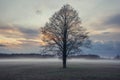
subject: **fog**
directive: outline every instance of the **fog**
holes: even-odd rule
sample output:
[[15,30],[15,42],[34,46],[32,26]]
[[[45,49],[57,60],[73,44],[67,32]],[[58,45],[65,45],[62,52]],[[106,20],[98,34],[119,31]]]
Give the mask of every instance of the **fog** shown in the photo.
[[[0,59],[0,63],[5,63],[3,64],[8,63],[6,64],[10,63],[8,64],[13,63],[20,63],[18,64],[22,63],[26,63],[24,64],[31,63],[50,63],[48,62],[52,63],[51,62],[55,63],[59,62],[57,63],[62,63],[62,59],[54,58],[43,59],[33,58],[20,58],[16,59]],[[98,59],[68,59],[67,62],[70,63],[91,63],[100,64],[98,63],[103,64],[101,63],[107,64],[105,63],[114,64],[120,64],[120,60],[114,60],[110,59],[112,60]]]
[[67,62],[67,69],[63,69],[62,66],[62,61],[61,59],[53,58],[48,59],[30,58],[20,58],[14,59],[10,58],[12,59],[0,59],[0,80],[120,80],[120,60],[114,60],[96,59],[97,60],[89,59],[68,59]]

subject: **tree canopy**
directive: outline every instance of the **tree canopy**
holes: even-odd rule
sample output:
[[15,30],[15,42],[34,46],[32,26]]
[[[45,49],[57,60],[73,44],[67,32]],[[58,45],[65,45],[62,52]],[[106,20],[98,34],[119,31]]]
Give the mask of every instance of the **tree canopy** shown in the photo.
[[81,20],[78,15],[78,12],[71,7],[71,6],[67,4],[68,5],[64,5],[59,11],[54,13],[53,16],[48,20],[50,21],[46,23],[44,27],[41,28],[41,30],[42,40],[47,44],[42,47],[44,47],[44,51],[53,51],[53,53],[57,53],[59,55],[63,55],[61,56],[66,57],[70,54],[74,54],[79,53],[81,52],[81,48],[82,46],[87,47],[89,47],[90,43],[89,36],[88,38],[88,33],[85,28],[84,29],[81,25]]

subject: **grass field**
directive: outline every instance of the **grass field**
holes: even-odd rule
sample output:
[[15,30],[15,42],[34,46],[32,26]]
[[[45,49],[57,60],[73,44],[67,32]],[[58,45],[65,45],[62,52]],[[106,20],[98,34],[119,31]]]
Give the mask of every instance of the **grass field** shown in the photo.
[[69,67],[66,69],[62,69],[62,64],[61,60],[55,59],[44,59],[46,60],[40,59],[0,59],[0,80],[120,80],[120,61],[116,60],[85,60],[81,59],[73,60],[69,60],[67,66]]

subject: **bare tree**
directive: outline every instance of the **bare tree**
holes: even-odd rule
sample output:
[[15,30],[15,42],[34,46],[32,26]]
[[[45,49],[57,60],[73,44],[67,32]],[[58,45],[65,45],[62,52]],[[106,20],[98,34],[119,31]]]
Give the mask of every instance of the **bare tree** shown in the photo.
[[67,4],[68,5],[65,5],[48,20],[50,20],[45,26],[41,28],[41,35],[43,36],[42,39],[46,45],[43,45],[45,49],[43,50],[48,51],[53,51],[57,53],[58,55],[62,55],[63,64],[63,68],[66,68],[66,60],[68,55],[71,54],[80,53],[81,51],[81,46],[89,47],[89,43],[90,43],[88,36],[88,32],[86,32],[86,28],[85,30],[81,25],[81,21],[76,10],[74,10],[71,6]]

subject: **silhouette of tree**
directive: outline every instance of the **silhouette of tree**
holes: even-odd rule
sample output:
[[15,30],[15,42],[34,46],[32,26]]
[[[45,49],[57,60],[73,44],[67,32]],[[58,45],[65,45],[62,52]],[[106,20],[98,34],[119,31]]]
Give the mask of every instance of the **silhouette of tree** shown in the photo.
[[85,30],[81,25],[81,21],[76,10],[74,10],[71,6],[67,4],[68,5],[64,5],[59,11],[54,13],[54,15],[48,20],[50,20],[45,26],[41,28],[41,31],[42,39],[46,45],[43,45],[44,49],[44,52],[49,51],[54,51],[54,53],[56,53],[62,57],[63,63],[63,68],[66,68],[66,59],[69,54],[71,54],[80,53],[81,51],[81,46],[89,47],[90,43],[90,41],[88,37],[88,32],[86,32],[86,28]]

